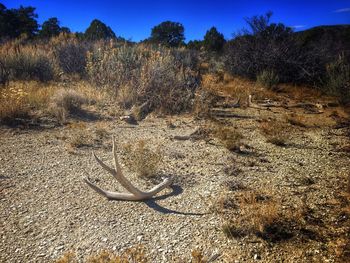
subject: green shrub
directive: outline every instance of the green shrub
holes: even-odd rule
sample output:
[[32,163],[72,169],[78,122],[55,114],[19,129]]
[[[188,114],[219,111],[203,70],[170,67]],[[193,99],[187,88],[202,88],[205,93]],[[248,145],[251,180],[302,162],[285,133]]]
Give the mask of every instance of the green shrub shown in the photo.
[[324,88],[327,92],[338,97],[340,104],[346,104],[350,102],[350,66],[346,60],[344,55],[340,55],[337,60],[327,65],[326,70],[326,80]]
[[267,88],[272,89],[276,87],[279,82],[279,78],[277,74],[272,70],[265,70],[258,74],[257,77],[257,83]]
[[[131,46],[125,45],[119,46],[111,42],[108,45],[102,42],[96,45],[91,52],[88,52],[86,69],[90,80],[96,87],[106,89],[114,95],[117,95],[119,104],[129,108],[131,103],[138,105],[148,103],[150,110],[159,110],[169,113],[177,113],[189,109],[192,105],[195,90],[198,85],[199,79],[196,70],[196,61],[188,50],[171,50],[159,47],[155,49],[143,45],[135,46]],[[128,100],[124,102],[119,100],[124,98]]]

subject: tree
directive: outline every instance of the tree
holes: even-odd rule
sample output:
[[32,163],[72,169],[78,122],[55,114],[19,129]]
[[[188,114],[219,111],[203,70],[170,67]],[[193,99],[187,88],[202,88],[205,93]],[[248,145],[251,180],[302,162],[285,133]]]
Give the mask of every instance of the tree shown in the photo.
[[59,35],[61,31],[61,28],[60,28],[58,19],[55,17],[49,19],[43,23],[42,28],[39,32],[39,36],[43,38],[51,38],[51,37]]
[[176,22],[166,21],[152,28],[151,35],[149,41],[155,43],[162,44],[169,47],[177,47],[182,44],[185,38],[184,35],[184,28],[182,24]]
[[301,48],[291,28],[287,27],[281,23],[270,23],[271,14],[273,13],[269,12],[264,15],[258,16],[254,16],[246,20],[250,29],[237,36],[226,45],[225,60],[225,64],[226,68],[230,73],[248,77],[254,79],[264,71],[272,71],[277,74],[281,82],[292,82],[315,83],[324,72],[324,62],[322,62],[326,56],[323,53],[316,50]]
[[203,45],[203,41],[197,40],[192,40],[187,43],[187,48],[190,49],[196,50],[200,50]]
[[38,24],[36,20],[37,16],[35,12],[35,7],[25,7],[21,6],[17,9],[7,9],[2,3],[0,6],[0,38],[14,38],[18,37],[23,34],[27,35],[29,37],[33,37],[38,31]]
[[61,33],[67,33],[67,34],[71,33],[71,30],[67,27],[61,27],[61,31],[60,29]]
[[221,51],[225,43],[225,40],[223,34],[219,33],[215,27],[212,27],[211,29],[206,32],[203,43],[206,50],[211,51],[217,51],[215,52]]
[[102,22],[96,19],[92,21],[90,25],[86,30],[84,35],[86,39],[91,40],[96,40],[105,39],[116,38],[116,36],[114,32],[113,32],[111,28]]

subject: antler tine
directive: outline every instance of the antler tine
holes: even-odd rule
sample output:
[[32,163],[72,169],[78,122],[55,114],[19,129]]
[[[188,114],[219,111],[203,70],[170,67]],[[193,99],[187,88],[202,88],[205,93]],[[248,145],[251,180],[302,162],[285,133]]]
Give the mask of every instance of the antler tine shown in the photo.
[[113,135],[112,140],[113,140],[112,149],[114,161],[115,173],[113,173],[114,176],[120,184],[130,192],[135,195],[142,195],[142,191],[141,191],[132,185],[130,181],[123,175],[118,159],[116,151],[116,145],[114,136]]
[[[131,184],[121,173],[120,165],[117,166],[115,166],[119,168],[113,169],[107,165],[98,157],[97,157],[95,153],[93,151],[93,155],[96,161],[100,164],[102,168],[108,171],[113,177],[117,179],[117,180],[125,189],[134,194],[140,194],[140,191],[131,185]],[[114,156],[116,156],[114,142],[113,140],[113,152]],[[115,161],[116,163],[116,158]]]
[[164,181],[151,189],[151,190],[144,192],[133,186],[129,180],[125,178],[123,174],[117,157],[116,150],[116,144],[113,136],[113,149],[112,149],[114,160],[114,169],[113,169],[107,165],[101,160],[93,153],[95,160],[106,170],[116,178],[118,182],[120,182],[123,187],[131,193],[121,193],[108,191],[104,190],[91,182],[89,178],[84,178],[84,181],[95,191],[99,194],[108,198],[108,199],[121,200],[138,201],[147,199],[151,198],[159,192],[169,186],[173,181],[169,178],[165,179]]
[[99,194],[111,200],[118,200],[133,201],[137,201],[139,200],[138,197],[132,194],[125,193],[121,193],[109,191],[104,190],[96,185],[90,181],[88,177],[82,179],[94,190]]

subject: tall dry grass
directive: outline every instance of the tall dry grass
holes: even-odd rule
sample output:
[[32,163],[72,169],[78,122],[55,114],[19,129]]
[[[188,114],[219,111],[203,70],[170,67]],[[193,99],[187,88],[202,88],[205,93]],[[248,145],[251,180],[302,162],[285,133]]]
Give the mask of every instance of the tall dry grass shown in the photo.
[[14,82],[10,82],[9,86],[0,89],[0,122],[6,123],[10,123],[17,118],[28,118],[32,116],[37,116],[47,115],[55,117],[59,122],[64,123],[67,117],[82,106],[84,104],[93,104],[103,100],[105,95],[101,92],[97,91],[87,83],[83,82],[78,82],[68,88],[63,88],[58,83],[45,84],[35,81],[16,81]]
[[47,45],[25,44],[20,44],[16,41],[12,41],[4,44],[0,46],[0,60],[8,72],[10,80],[36,80],[46,82],[57,78],[59,72],[59,68],[57,66],[54,55],[51,49]]

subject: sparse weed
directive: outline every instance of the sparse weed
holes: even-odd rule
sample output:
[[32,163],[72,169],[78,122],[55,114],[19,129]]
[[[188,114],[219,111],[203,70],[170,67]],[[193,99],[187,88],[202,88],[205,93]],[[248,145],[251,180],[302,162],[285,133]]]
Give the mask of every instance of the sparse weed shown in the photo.
[[73,150],[84,146],[88,146],[92,144],[93,142],[93,137],[89,130],[87,128],[86,124],[82,122],[75,122],[68,125],[67,129],[69,129],[69,136],[67,141],[68,143],[68,150]]
[[162,156],[159,149],[153,150],[148,146],[144,140],[140,140],[134,144],[130,144],[124,145],[124,149],[126,153],[127,157],[124,162],[129,169],[130,170],[137,173],[138,176],[145,178],[154,176],[156,173],[162,160]]
[[264,134],[267,140],[267,142],[269,142],[278,146],[285,146],[289,140],[290,136],[289,131],[286,126],[282,123],[277,121],[263,121],[260,125],[260,129],[263,134]]
[[117,101],[120,106],[125,109],[128,109],[132,107],[137,101],[137,94],[136,89],[127,84],[119,88],[117,94]]
[[49,110],[53,116],[54,116],[61,122],[59,123],[64,123],[69,115],[75,113],[81,109],[81,106],[87,102],[86,98],[80,93],[74,90],[59,89],[56,93],[55,93],[51,99],[51,102]]
[[225,209],[232,209],[232,207],[239,210],[239,214],[234,216],[230,219],[224,223],[222,228],[225,235],[231,238],[235,238],[247,235],[249,234],[262,235],[267,228],[279,220],[279,213],[280,207],[278,203],[270,198],[264,195],[258,193],[254,191],[250,191],[242,190],[230,198],[235,205],[230,207],[225,207]]
[[206,263],[207,261],[207,257],[204,256],[202,252],[202,251],[197,250],[193,250],[191,253],[192,259],[191,258],[191,263]]
[[231,127],[227,127],[221,124],[217,125],[215,125],[213,129],[213,135],[220,140],[220,141],[228,150],[233,151],[240,151],[240,146],[242,146],[242,142],[243,136],[236,128]]
[[109,134],[107,125],[103,123],[99,122],[99,124],[98,122],[95,128],[95,133],[98,139],[102,139],[107,137],[108,135]]

